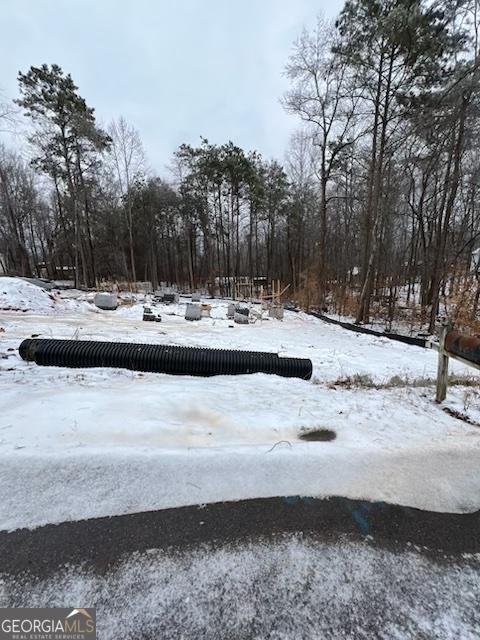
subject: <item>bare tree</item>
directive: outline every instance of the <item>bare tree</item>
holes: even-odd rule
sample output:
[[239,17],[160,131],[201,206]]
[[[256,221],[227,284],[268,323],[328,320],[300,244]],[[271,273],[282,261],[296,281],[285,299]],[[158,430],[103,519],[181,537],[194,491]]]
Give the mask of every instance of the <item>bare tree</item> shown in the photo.
[[348,66],[331,52],[335,42],[335,32],[334,25],[318,17],[316,28],[310,33],[305,30],[296,42],[286,70],[287,75],[292,83],[292,88],[284,97],[284,106],[288,111],[297,115],[308,125],[316,157],[315,170],[319,179],[319,207],[320,229],[319,254],[320,299],[324,299],[326,280],[327,210],[328,204],[327,188],[339,156],[344,149],[353,142],[353,129],[356,117],[355,108],[359,98],[355,95],[347,92]]
[[112,156],[114,161],[122,198],[125,206],[129,245],[129,254],[132,280],[137,281],[134,245],[134,228],[132,216],[132,188],[135,181],[145,172],[145,157],[143,147],[139,133],[134,127],[128,124],[124,118],[120,117],[117,121],[113,120],[108,129],[112,142]]

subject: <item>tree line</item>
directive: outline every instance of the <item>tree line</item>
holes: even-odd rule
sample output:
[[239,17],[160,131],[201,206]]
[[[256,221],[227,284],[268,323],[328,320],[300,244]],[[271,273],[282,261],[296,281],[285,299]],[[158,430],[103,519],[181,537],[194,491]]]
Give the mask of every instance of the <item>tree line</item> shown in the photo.
[[6,272],[28,276],[43,273],[53,278],[71,275],[77,286],[95,287],[102,279],[184,283],[193,288],[242,277],[276,279],[290,285],[289,296],[304,305],[333,309],[367,323],[378,312],[392,319],[414,308],[418,322],[433,330],[437,314],[443,309],[476,322],[480,295],[480,279],[474,261],[480,241],[480,218],[477,205],[480,159],[477,148],[479,112],[478,0],[348,0],[334,24],[320,19],[297,38],[285,69],[291,87],[282,98],[285,109],[300,122],[282,162],[242,149],[231,142],[219,145],[202,138],[197,146],[183,144],[174,152],[170,175],[159,178],[148,166],[138,131],[121,117],[102,130],[71,77],[57,65],[41,65],[20,73],[18,106],[30,123],[30,162],[17,151],[3,147],[0,151],[0,259]]

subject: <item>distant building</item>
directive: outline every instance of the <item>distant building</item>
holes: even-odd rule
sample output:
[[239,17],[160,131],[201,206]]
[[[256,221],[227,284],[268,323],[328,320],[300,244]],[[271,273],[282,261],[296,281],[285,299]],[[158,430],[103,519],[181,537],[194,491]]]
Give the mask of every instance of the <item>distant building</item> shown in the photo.
[[[70,266],[64,266],[60,267],[56,267],[56,275],[57,279],[62,280],[74,280],[74,267]],[[36,264],[37,270],[41,278],[49,279],[49,276],[47,266],[45,262],[40,262]]]

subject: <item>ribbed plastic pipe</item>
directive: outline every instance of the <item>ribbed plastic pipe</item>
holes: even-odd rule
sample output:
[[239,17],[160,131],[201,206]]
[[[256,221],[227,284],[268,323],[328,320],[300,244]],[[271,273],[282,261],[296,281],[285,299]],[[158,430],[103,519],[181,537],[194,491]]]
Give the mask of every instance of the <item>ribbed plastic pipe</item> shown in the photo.
[[23,359],[44,366],[81,367],[102,367],[125,368],[138,371],[197,376],[232,375],[259,373],[273,374],[285,377],[294,377],[309,380],[312,374],[312,364],[310,359],[284,358],[272,353],[214,349],[165,345],[47,339],[26,339],[20,344],[19,353]]

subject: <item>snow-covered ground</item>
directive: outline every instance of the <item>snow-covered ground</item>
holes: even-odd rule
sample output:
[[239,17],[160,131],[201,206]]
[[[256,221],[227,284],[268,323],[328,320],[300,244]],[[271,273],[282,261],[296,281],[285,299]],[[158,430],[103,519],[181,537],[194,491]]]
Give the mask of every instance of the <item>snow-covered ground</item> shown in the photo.
[[[286,495],[341,496],[385,501],[439,511],[463,512],[480,509],[480,429],[447,414],[433,402],[434,388],[423,382],[436,376],[437,357],[435,352],[376,337],[353,333],[301,313],[286,312],[284,321],[265,320],[249,325],[235,325],[226,318],[227,301],[212,300],[212,318],[194,322],[184,321],[185,303],[161,307],[162,323],[142,322],[142,301],[120,306],[116,311],[100,311],[91,304],[92,294],[47,292],[16,279],[0,278],[0,310],[0,338],[0,528],[34,527],[46,523],[216,501]],[[73,369],[42,367],[22,361],[18,355],[19,342],[30,336],[202,346],[269,351],[312,359],[314,370],[311,382],[263,375],[204,378],[170,376],[111,369]],[[468,415],[472,421],[480,421],[478,386],[451,386],[445,405]],[[338,436],[331,442],[306,442],[298,439],[302,430],[332,428]],[[470,378],[476,371],[453,362],[452,373]]]

